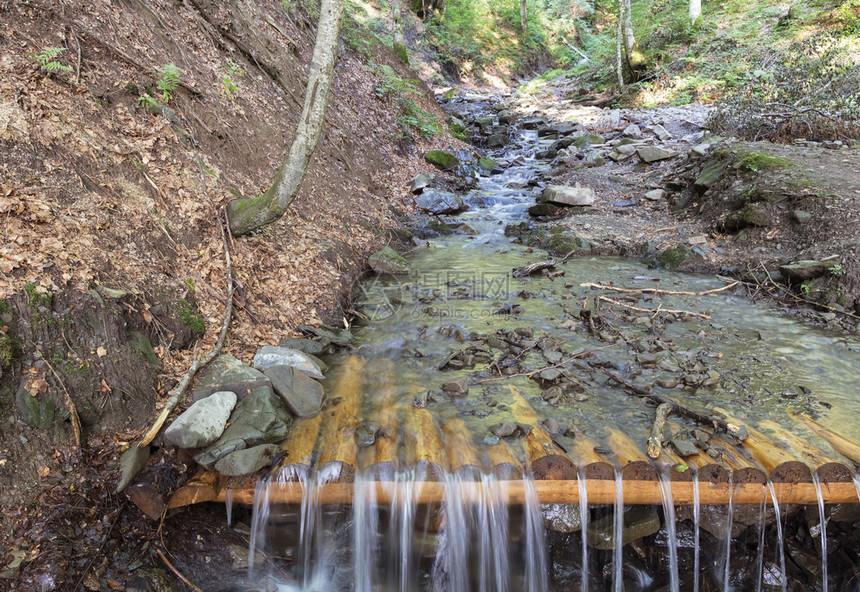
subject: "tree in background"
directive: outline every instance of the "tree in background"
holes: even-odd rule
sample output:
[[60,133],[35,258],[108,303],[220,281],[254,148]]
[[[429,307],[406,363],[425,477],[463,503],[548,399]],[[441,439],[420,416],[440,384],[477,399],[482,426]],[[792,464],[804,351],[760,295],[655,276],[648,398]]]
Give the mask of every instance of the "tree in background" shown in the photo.
[[690,0],[689,7],[689,14],[692,24],[701,16],[701,0]]
[[272,185],[268,190],[256,198],[231,200],[227,206],[227,214],[231,231],[235,235],[246,234],[278,219],[283,215],[297,194],[305,177],[309,162],[321,134],[337,56],[338,41],[344,9],[344,0],[322,0],[319,21],[302,113],[286,159],[279,169]]
[[528,12],[526,0],[520,0],[520,14],[521,28],[524,36],[527,34],[528,24]]

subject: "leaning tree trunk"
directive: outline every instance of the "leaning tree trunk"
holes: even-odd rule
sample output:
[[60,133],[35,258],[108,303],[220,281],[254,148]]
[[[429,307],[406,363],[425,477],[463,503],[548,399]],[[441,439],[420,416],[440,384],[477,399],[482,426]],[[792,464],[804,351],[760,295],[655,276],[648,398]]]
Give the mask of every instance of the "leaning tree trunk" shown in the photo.
[[689,7],[689,14],[692,24],[701,16],[701,0],[690,0]]
[[633,30],[632,19],[631,0],[621,0],[620,3],[623,7],[621,21],[623,34],[624,50],[628,60],[629,61],[636,50],[636,42]]
[[619,16],[616,40],[616,64],[617,76],[620,90],[623,91],[624,87],[624,83],[622,67],[623,55],[622,50],[622,46],[624,11],[624,4],[623,0],[619,2]]
[[260,196],[250,199],[231,200],[226,207],[230,228],[234,235],[246,234],[278,219],[283,215],[299,191],[307,170],[308,164],[321,134],[337,56],[338,41],[344,6],[343,0],[322,0],[318,27],[308,79],[302,114],[286,159],[279,169],[271,187]]
[[405,45],[403,31],[401,0],[391,0],[391,7],[393,26],[393,42],[397,45]]
[[527,5],[526,0],[520,0],[520,10],[521,28],[523,35],[526,35],[528,30],[528,16]]

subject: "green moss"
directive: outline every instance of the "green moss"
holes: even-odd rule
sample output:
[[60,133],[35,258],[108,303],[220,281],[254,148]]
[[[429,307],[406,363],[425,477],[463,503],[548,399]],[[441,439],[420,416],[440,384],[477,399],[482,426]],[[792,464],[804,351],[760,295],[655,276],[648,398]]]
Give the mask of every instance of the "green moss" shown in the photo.
[[443,150],[430,150],[425,155],[425,160],[442,170],[449,171],[455,169],[460,163],[459,159],[453,154]]
[[442,235],[450,235],[454,232],[452,228],[441,220],[431,220],[427,225],[428,228]]
[[193,332],[201,334],[205,332],[205,321],[202,315],[194,304],[183,298],[178,301],[178,308],[177,313],[181,321],[192,329]]
[[28,305],[35,310],[40,306],[45,306],[50,308],[52,301],[52,295],[49,293],[41,294],[33,283],[27,283],[25,286],[25,292],[28,298]]
[[779,156],[757,151],[750,151],[743,155],[741,159],[736,162],[738,168],[753,172],[758,172],[769,169],[780,168],[788,169],[793,168],[794,164],[789,159]]
[[550,230],[550,236],[540,245],[552,254],[557,255],[566,255],[572,252],[586,251],[590,250],[590,245],[588,241],[579,237],[568,235],[563,233],[563,228],[559,227],[555,227]]
[[0,337],[0,368],[6,368],[11,367],[14,362],[22,353],[22,349],[18,340],[8,333]]
[[667,269],[674,270],[678,269],[693,253],[692,249],[691,249],[685,245],[677,245],[679,246],[667,249],[659,256],[658,261],[661,266]]

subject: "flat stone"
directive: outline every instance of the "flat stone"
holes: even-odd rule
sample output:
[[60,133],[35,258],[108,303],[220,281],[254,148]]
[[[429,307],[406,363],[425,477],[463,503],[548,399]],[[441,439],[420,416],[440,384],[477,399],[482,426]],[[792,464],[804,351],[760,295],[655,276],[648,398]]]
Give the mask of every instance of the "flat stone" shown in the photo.
[[291,366],[305,373],[314,378],[321,380],[325,378],[320,369],[317,363],[312,360],[308,355],[300,351],[294,349],[275,346],[264,346],[255,354],[253,362],[255,368],[259,370],[263,370],[270,367],[284,365]]
[[675,449],[678,454],[683,457],[689,457],[699,455],[699,450],[692,441],[675,438],[670,441],[671,446]]
[[298,350],[304,353],[316,356],[322,354],[325,348],[324,348],[323,344],[318,341],[310,339],[284,338],[279,342],[279,346]]
[[[660,519],[654,506],[633,505],[625,507],[621,542],[622,546],[632,541],[637,540],[655,533],[660,530],[661,524]],[[600,550],[609,550],[615,548],[615,537],[613,527],[614,515],[610,513],[604,517],[594,521],[589,522],[586,538],[590,546]]]
[[442,390],[449,393],[457,395],[466,395],[469,391],[468,380],[467,376],[456,380],[447,382],[442,385]]
[[438,215],[459,213],[467,209],[461,197],[452,193],[435,189],[426,189],[415,201],[417,207],[429,213]]
[[165,430],[164,437],[166,441],[180,448],[199,448],[211,445],[221,436],[232,411],[237,402],[237,395],[230,391],[220,391],[194,403],[185,411]]
[[126,488],[126,494],[131,501],[147,516],[153,520],[158,520],[163,513],[166,506],[164,499],[153,485],[148,483],[140,483]]
[[703,235],[698,235],[689,238],[687,242],[691,245],[699,245],[707,243],[707,238]]
[[579,504],[541,504],[540,508],[544,526],[549,530],[564,533],[570,533],[580,531],[582,526]]
[[433,180],[432,176],[426,173],[419,173],[408,183],[408,187],[413,194],[417,194],[422,192],[422,190],[429,186]]
[[547,381],[552,381],[558,379],[561,375],[560,370],[553,368],[548,368],[541,371],[539,375],[540,379]]
[[401,275],[410,273],[410,269],[405,259],[388,245],[370,255],[368,262],[369,265],[373,271],[379,274],[384,274]]
[[669,150],[653,146],[646,146],[638,149],[637,151],[641,160],[647,163],[651,163],[676,157],[679,153],[677,151]]
[[543,191],[539,201],[571,206],[592,206],[595,202],[595,194],[594,190],[588,187],[552,185],[547,185]]
[[[232,563],[231,568],[236,571],[247,570],[249,566],[250,551],[249,548],[242,545],[230,544],[227,548],[232,559]],[[254,565],[262,565],[265,561],[265,556],[259,551],[255,551],[254,561]]]
[[123,454],[120,459],[120,477],[117,488],[117,493],[122,492],[133,480],[145,465],[150,456],[150,446],[144,446],[132,445]]
[[199,373],[198,383],[192,393],[192,400],[198,401],[216,392],[223,391],[229,391],[235,393],[240,400],[255,388],[270,384],[269,380],[259,371],[243,363],[230,354],[223,354],[208,365]]
[[238,476],[252,474],[263,468],[272,464],[273,456],[280,450],[279,446],[272,444],[264,444],[245,449],[235,451],[228,454],[216,462],[214,467],[216,471],[226,476]]
[[836,262],[830,261],[826,262],[811,260],[804,260],[793,263],[780,266],[779,271],[787,278],[798,281],[804,281],[820,277],[826,274],[829,267],[832,267]]
[[658,201],[663,199],[665,192],[663,189],[657,189],[646,192],[643,196],[643,198],[653,201]]
[[291,366],[274,366],[264,370],[265,375],[271,380],[275,392],[280,395],[294,416],[304,418],[311,417],[319,413],[324,396],[323,386],[305,373]]
[[651,126],[651,130],[657,137],[661,142],[665,142],[672,139],[672,135],[660,124],[656,124]]
[[634,124],[630,124],[622,131],[622,135],[626,137],[633,138],[637,139],[642,137],[642,133],[641,129],[638,125]]
[[615,149],[616,152],[621,155],[630,156],[634,154],[638,148],[633,144],[624,144],[622,145],[618,145]]
[[207,469],[212,469],[216,462],[230,453],[259,445],[283,441],[288,434],[288,427],[292,421],[292,417],[283,399],[275,393],[271,386],[267,385],[257,388],[242,400],[230,417],[229,424],[220,438],[212,445],[196,456],[195,460]]

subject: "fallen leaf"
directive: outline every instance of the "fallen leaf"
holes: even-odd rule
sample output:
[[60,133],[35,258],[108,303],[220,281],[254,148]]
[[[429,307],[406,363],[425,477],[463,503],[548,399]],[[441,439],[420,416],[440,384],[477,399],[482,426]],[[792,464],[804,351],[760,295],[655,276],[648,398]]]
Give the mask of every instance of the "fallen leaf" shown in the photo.
[[43,465],[38,468],[38,472],[39,476],[43,478],[46,477],[50,474],[50,470],[47,466]]
[[98,347],[96,351],[98,357],[103,357],[107,354],[107,350],[103,347]]

